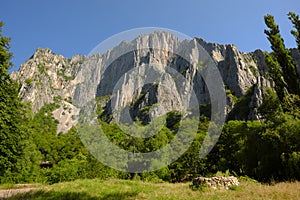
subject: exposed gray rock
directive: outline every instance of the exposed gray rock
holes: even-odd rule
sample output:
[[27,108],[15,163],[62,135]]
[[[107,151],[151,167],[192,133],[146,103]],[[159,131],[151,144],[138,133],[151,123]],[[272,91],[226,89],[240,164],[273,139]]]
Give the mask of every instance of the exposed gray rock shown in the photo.
[[[205,49],[212,58],[211,62],[215,62],[224,82],[226,90],[230,90],[231,94],[238,98],[243,96],[253,86],[253,93],[249,106],[248,119],[259,119],[257,109],[261,103],[265,88],[275,86],[264,76],[267,69],[264,54],[260,49],[250,53],[240,53],[235,45],[221,45],[213,43],[209,43],[197,38],[181,41],[173,34],[160,31],[156,31],[152,34],[142,35],[131,41],[122,43],[102,55],[98,54],[87,57],[77,55],[69,59],[53,53],[48,49],[38,49],[31,58],[24,63],[17,72],[12,72],[11,77],[19,82],[21,86],[19,96],[23,101],[31,103],[33,111],[37,112],[43,105],[54,102],[60,103],[61,107],[53,112],[55,117],[60,121],[59,131],[65,132],[77,122],[72,116],[78,114],[80,109],[89,113],[90,109],[95,109],[95,98],[106,97],[102,105],[105,114],[116,120],[120,120],[120,114],[128,110],[131,118],[140,117],[145,114],[141,111],[148,111],[144,117],[146,122],[150,120],[155,116],[160,116],[171,110],[181,110],[186,107],[185,99],[189,99],[191,91],[194,90],[200,104],[209,104],[211,97],[205,82],[197,72],[197,63],[193,63],[179,55],[198,60],[204,56],[199,48],[199,44]],[[174,82],[174,78],[167,74],[167,66],[181,74],[185,81]],[[152,77],[144,68],[155,66],[155,73],[159,73],[160,80],[149,80],[144,77]],[[228,96],[226,113],[229,113],[235,104],[233,96]],[[299,65],[300,61],[299,51],[293,49],[292,53]],[[90,102],[88,107],[83,107]],[[154,83],[157,81],[162,84]]]
[[[21,87],[19,93],[20,98],[25,102],[31,103],[33,112],[37,112],[42,107],[46,104],[53,103],[55,102],[62,106],[54,112],[54,117],[59,120],[58,132],[66,132],[74,125],[75,121],[70,117],[74,114],[78,113],[78,109],[68,102],[71,102],[76,84],[74,80],[80,67],[84,57],[78,55],[73,57],[69,60],[61,55],[56,55],[49,49],[44,49],[38,48],[32,57],[22,64],[18,71],[11,74],[11,77],[19,82]],[[63,114],[57,114],[67,106],[68,111]]]
[[57,131],[58,133],[62,132],[65,133],[72,128],[73,125],[77,122],[76,120],[76,116],[80,114],[79,113],[80,109],[79,109],[70,103],[66,102],[67,101],[62,101],[61,104],[61,106],[57,109],[53,111],[53,116],[54,118],[59,120],[59,123],[57,127]]
[[34,112],[38,111],[43,105],[54,102],[54,97],[58,97],[63,100],[71,100],[75,84],[73,80],[74,79],[81,64],[83,57],[81,56],[74,56],[69,60],[61,55],[54,55],[50,49],[41,49],[39,48],[29,60],[22,64],[19,70],[11,74],[11,77],[16,80],[21,84],[19,95],[22,100],[26,102],[30,102],[32,106]]
[[198,42],[202,45],[215,61],[222,76],[225,85],[227,89],[231,90],[235,96],[240,97],[245,94],[248,89],[254,84],[256,83],[256,74],[252,71],[257,71],[258,67],[256,62],[251,54],[242,53],[238,51],[237,47],[233,45],[221,45],[213,43],[208,43],[201,39],[198,39]]

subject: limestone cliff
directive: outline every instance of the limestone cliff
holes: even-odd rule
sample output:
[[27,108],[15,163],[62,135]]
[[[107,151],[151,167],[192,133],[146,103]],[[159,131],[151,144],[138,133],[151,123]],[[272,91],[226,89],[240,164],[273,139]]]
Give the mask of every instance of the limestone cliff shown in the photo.
[[74,79],[84,58],[83,56],[75,56],[70,59],[65,58],[61,55],[56,55],[49,49],[41,49],[39,48],[19,69],[11,74],[11,77],[20,83],[20,88],[19,95],[22,101],[31,103],[33,112],[37,112],[40,108],[46,104],[53,103],[58,103],[61,107],[53,112],[55,118],[57,118],[60,122],[58,127],[58,131],[65,132],[72,127],[75,122],[72,118],[72,116],[78,114],[79,109],[72,105],[71,102],[75,87]]
[[[179,52],[191,57],[200,57],[201,53],[196,45],[201,45],[215,62],[224,82],[227,95],[227,105],[226,114],[234,110],[236,99],[248,94],[247,111],[243,116],[232,114],[230,118],[239,119],[258,119],[257,110],[262,101],[263,92],[265,87],[273,87],[273,83],[266,79],[264,75],[267,69],[264,59],[264,53],[259,50],[249,53],[240,52],[235,45],[224,45],[209,43],[197,38],[181,41],[170,33],[158,31],[151,34],[140,36],[129,42],[123,42],[114,48],[101,55],[99,54],[88,57],[78,55],[68,59],[61,55],[57,55],[48,49],[39,49],[22,65],[18,71],[12,73],[11,77],[19,82],[21,86],[19,96],[23,101],[31,103],[33,111],[37,112],[44,104],[55,102],[62,106],[53,112],[54,116],[60,121],[58,131],[65,132],[76,123],[72,116],[78,114],[80,109],[88,102],[96,98],[102,99],[103,113],[110,119],[114,118],[118,120],[119,113],[114,111],[128,111],[132,118],[139,118],[146,123],[153,117],[162,115],[171,110],[180,110],[184,105],[179,93],[186,95],[193,87],[200,104],[210,104],[209,92],[204,81],[197,73],[197,66],[191,64],[175,52]],[[153,66],[157,69],[153,73],[166,71],[168,66],[181,74],[187,80],[182,87],[182,91],[178,91],[168,75],[161,76],[162,85],[155,84],[155,80],[148,81],[146,77],[152,77],[144,68]],[[295,57],[299,60],[299,52],[294,52]],[[153,44],[158,49],[153,49]]]

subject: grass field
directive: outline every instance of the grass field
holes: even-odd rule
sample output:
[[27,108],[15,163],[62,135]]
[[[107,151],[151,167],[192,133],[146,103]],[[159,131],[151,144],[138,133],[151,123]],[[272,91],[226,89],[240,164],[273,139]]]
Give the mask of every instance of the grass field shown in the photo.
[[280,200],[285,199],[289,200],[293,199],[297,200],[300,199],[300,182],[288,182],[271,185],[265,185],[248,181],[242,181],[238,187],[233,190],[217,190],[206,188],[203,191],[199,190],[193,191],[189,186],[190,183],[178,183],[174,184],[168,183],[153,183],[138,181],[121,180],[113,179],[105,180],[93,179],[91,180],[78,180],[71,182],[67,182],[44,186],[38,185],[37,188],[28,192],[18,194],[8,198],[9,200],[22,199],[48,200],[65,199],[84,199],[95,200],[118,199],[122,200],[139,199],[172,199],[176,200],[183,199],[198,199],[223,199],[250,199],[268,199],[272,200],[276,199]]

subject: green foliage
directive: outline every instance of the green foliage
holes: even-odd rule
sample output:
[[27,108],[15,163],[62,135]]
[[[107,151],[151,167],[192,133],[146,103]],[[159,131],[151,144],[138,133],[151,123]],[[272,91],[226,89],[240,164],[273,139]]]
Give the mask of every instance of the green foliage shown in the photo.
[[53,99],[54,103],[58,105],[59,104],[62,102],[62,97],[58,95],[58,96],[53,97]]
[[261,115],[263,119],[275,120],[280,114],[282,111],[281,105],[280,101],[278,97],[274,91],[270,89],[267,89],[266,93],[264,96],[263,101],[258,110],[259,114]]
[[269,41],[271,44],[271,48],[274,52],[271,56],[266,53],[266,62],[270,69],[270,74],[279,88],[276,89],[276,92],[279,92],[279,97],[282,102],[284,96],[282,96],[284,91],[284,86],[290,94],[295,94],[300,95],[300,87],[299,76],[296,69],[296,64],[291,55],[291,51],[287,49],[284,44],[284,41],[281,36],[278,25],[276,24],[273,15],[267,15],[264,17],[266,25],[270,29],[264,31],[267,36]]
[[249,177],[250,176],[244,175],[246,176],[241,176],[237,179],[239,179],[239,181],[244,181],[245,183],[245,181],[254,183],[258,183],[258,181],[254,179]]
[[188,186],[194,191],[199,191],[203,192],[208,191],[211,189],[206,183],[202,182],[200,182],[197,186],[192,184]]
[[[155,136],[147,138],[140,138],[131,136],[123,132],[117,125],[113,123],[109,124],[102,122],[102,129],[107,137],[116,145],[117,145],[123,148],[132,152],[149,152],[157,150],[169,143],[173,136],[169,129],[163,127]],[[133,130],[138,133],[143,134],[143,132],[149,130],[144,128],[142,125],[137,125]],[[127,127],[123,127],[124,130]]]
[[78,159],[74,159],[66,160],[68,159],[60,161],[57,165],[56,164],[53,168],[47,178],[48,178],[49,183],[55,183],[65,181],[71,181],[76,179],[80,177],[78,172],[83,163],[82,162],[77,160]]
[[[279,27],[275,24],[274,17],[270,15],[265,15],[265,22],[269,29],[265,31],[271,44],[272,53],[266,53],[266,62],[269,68],[269,73],[275,84],[275,89],[276,93],[268,89],[263,101],[258,111],[265,121],[260,125],[266,127],[261,130],[252,132],[252,136],[247,139],[250,143],[246,143],[245,148],[250,154],[245,172],[246,174],[254,177],[260,180],[266,181],[275,180],[288,180],[299,179],[299,162],[300,142],[299,136],[300,120],[299,122],[300,114],[300,94],[299,75],[296,69],[296,64],[292,58],[290,50],[285,48],[284,42],[279,33]],[[290,32],[295,36],[299,51],[300,45],[299,35],[300,25],[299,16],[291,12],[288,15],[296,30]],[[253,146],[260,151],[249,151]]]
[[207,69],[207,65],[205,65],[201,60],[201,62],[197,64],[197,66],[201,73],[206,71]]
[[12,53],[9,52],[10,45],[9,43],[11,39],[3,36],[2,33],[2,26],[5,24],[2,22],[0,22],[0,61],[1,67],[0,69],[1,81],[10,81],[8,73],[7,75],[8,69],[12,66],[12,62],[11,64],[10,60],[12,57]]
[[282,73],[283,73],[281,67],[280,67],[276,58],[274,55],[275,54],[270,54],[266,52],[265,51],[266,61],[266,62],[269,68],[269,76],[274,80],[275,84],[275,90],[280,100],[283,100],[285,95],[286,95],[286,89],[287,85],[283,78]]
[[229,187],[230,190],[234,190],[234,191],[239,189],[240,188],[236,185],[233,185]]
[[250,66],[249,68],[252,73],[255,77],[259,75],[259,70],[253,66]]
[[61,72],[57,72],[57,75],[63,77],[65,81],[70,81],[74,79],[72,76],[68,76],[64,74],[66,73],[63,71]]
[[295,37],[299,52],[300,50],[300,24],[299,15],[296,14],[292,12],[289,12],[288,14],[289,18],[294,26],[295,30],[292,30],[291,32],[294,36]]
[[170,130],[177,131],[179,127],[182,115],[180,112],[176,111],[172,111],[167,113],[166,123],[166,127],[170,129]]
[[25,82],[27,85],[31,85],[33,81],[31,80],[33,79],[27,78],[25,81]]
[[220,176],[224,177],[228,177],[231,176],[231,175],[229,171],[229,170],[224,171],[226,172],[219,171],[215,174],[213,175],[216,177]]
[[66,70],[71,66],[63,66],[63,68],[57,71],[57,75],[61,77],[66,81],[70,81],[74,79],[75,78],[71,76],[67,76],[66,74]]
[[283,166],[285,169],[285,176],[289,177],[289,179],[294,180],[299,180],[300,178],[300,152],[294,152],[290,153],[287,153],[289,154],[283,153],[281,156]]
[[40,64],[38,64],[38,69],[40,73],[45,74],[46,73],[45,66],[44,66]]
[[158,183],[162,183],[164,182],[163,179],[159,178],[163,176],[161,175],[157,175],[157,171],[156,173],[154,172],[146,172],[142,174],[142,180],[146,182]]
[[226,89],[226,95],[231,98],[234,103],[236,103],[238,100],[238,98],[232,94],[232,91],[228,89]]
[[300,97],[298,95],[290,94],[291,95],[286,95],[283,101],[282,105],[284,112],[285,112],[291,115],[295,118],[296,118],[300,119]]
[[28,121],[28,111],[18,98],[18,84],[10,78],[8,71],[12,64],[9,60],[13,56],[9,51],[10,44],[9,46],[10,39],[2,36],[2,29],[3,23],[0,21],[0,139],[0,182],[31,181],[30,175],[35,176],[31,165],[34,160],[35,155],[34,146],[29,144],[30,136],[27,125]]
[[[208,169],[209,165],[208,166],[209,161],[205,158],[206,159],[200,159],[199,156],[199,152],[201,148],[204,138],[207,133],[208,126],[209,122],[206,117],[202,117],[203,121],[199,123],[199,128],[194,140],[186,152],[176,161],[170,165],[168,167],[171,174],[171,178],[167,181],[175,182],[190,181],[194,178],[200,175],[205,175],[206,173],[207,175],[210,170]],[[194,123],[196,122],[192,120],[188,123]],[[189,131],[187,127],[187,132]]]
[[212,170],[224,172],[229,169],[230,173],[242,176],[246,175],[257,180],[267,182],[273,180],[277,181],[298,179],[300,171],[299,170],[299,164],[298,153],[300,149],[300,137],[299,135],[300,121],[287,114],[281,113],[272,122],[273,118],[263,123],[256,121],[251,121],[247,122],[243,121],[229,121],[224,127],[223,131],[219,140],[212,152],[207,156],[210,163],[209,169],[213,172]]
[[254,92],[254,86],[251,86],[247,91],[245,95],[237,99],[233,109],[232,109],[228,115],[228,120],[247,120],[250,112],[249,104],[251,100],[251,98]]

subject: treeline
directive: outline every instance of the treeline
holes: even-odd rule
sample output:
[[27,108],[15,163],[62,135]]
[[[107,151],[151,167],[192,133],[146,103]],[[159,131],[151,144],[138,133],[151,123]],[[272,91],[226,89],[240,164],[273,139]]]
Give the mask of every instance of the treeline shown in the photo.
[[[143,180],[176,182],[187,181],[197,176],[209,176],[219,172],[228,172],[237,176],[247,176],[263,182],[293,180],[300,180],[300,80],[296,64],[291,55],[291,51],[284,46],[284,42],[280,35],[278,25],[276,25],[273,16],[267,14],[265,21],[268,28],[265,32],[271,44],[272,52],[266,54],[266,62],[269,68],[268,75],[277,85],[274,89],[267,89],[263,102],[258,111],[261,117],[261,121],[228,121],[224,126],[219,141],[209,155],[205,159],[200,159],[198,154],[208,130],[209,119],[202,115],[196,122],[194,118],[187,123],[198,123],[199,127],[194,140],[187,151],[174,163],[157,171],[135,174],[117,171],[108,167],[97,161],[87,150],[78,136],[77,127],[73,127],[67,134],[57,134],[57,121],[52,117],[52,112],[59,105],[53,104],[45,105],[38,113],[33,114],[29,105],[22,103],[18,97],[18,84],[9,77],[8,70],[12,65],[10,59],[12,55],[9,51],[9,38],[2,36],[2,22],[0,26],[0,152],[0,183],[42,182],[53,183],[81,178],[100,178],[104,179],[110,177],[128,179],[139,179]],[[176,137],[176,133],[180,124],[181,114],[174,111],[167,114],[167,123],[155,136],[145,139],[126,135],[116,124],[101,121],[102,129],[111,141],[124,149],[134,152],[150,152],[161,148]],[[300,25],[299,16],[290,12],[288,15],[295,28],[292,32],[296,39],[300,51]],[[157,165],[161,164],[156,161],[150,164]]]

